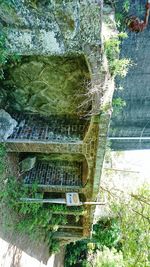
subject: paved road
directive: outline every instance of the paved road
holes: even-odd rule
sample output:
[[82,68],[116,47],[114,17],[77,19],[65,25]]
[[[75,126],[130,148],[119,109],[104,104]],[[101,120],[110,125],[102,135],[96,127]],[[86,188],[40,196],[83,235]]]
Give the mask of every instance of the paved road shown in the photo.
[[49,259],[47,263],[47,265],[32,257],[16,246],[14,245],[12,245],[4,240],[5,239],[0,238],[0,267],[63,267],[64,265],[64,250],[60,251],[62,252],[56,255],[52,255]]

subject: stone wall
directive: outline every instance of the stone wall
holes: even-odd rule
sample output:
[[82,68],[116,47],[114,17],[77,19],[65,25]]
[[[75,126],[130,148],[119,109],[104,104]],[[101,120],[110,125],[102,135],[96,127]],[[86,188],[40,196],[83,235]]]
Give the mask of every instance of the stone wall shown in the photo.
[[69,52],[85,52],[86,48],[90,46],[91,47],[99,46],[101,42],[100,38],[101,22],[101,4],[96,4],[92,1],[65,1],[62,3],[58,1],[45,1],[33,3],[32,1],[16,0],[14,5],[8,2],[10,1],[5,1],[0,4],[1,25],[3,25],[3,31],[6,32],[8,39],[7,45],[11,52],[16,52],[23,55],[40,54],[65,54]]
[[[101,67],[102,60],[101,35],[102,3],[97,3],[94,1],[68,1],[61,3],[58,1],[33,1],[17,0],[14,5],[6,1],[0,4],[0,13],[1,17],[0,22],[7,37],[6,46],[10,54],[16,53],[22,55],[20,63],[6,70],[6,79],[2,84],[4,95],[8,97],[7,106],[8,111],[12,114],[17,111],[23,116],[24,112],[29,113],[17,122],[18,124],[13,134],[6,142],[6,147],[9,152],[17,152],[21,157],[33,154],[38,157],[40,154],[44,157],[49,157],[49,164],[52,164],[52,155],[55,156],[54,164],[55,174],[59,171],[58,179],[51,179],[51,183],[45,188],[45,183],[39,185],[42,189],[52,196],[56,193],[60,196],[65,196],[65,192],[72,191],[79,192],[81,199],[88,200],[95,200],[99,189],[99,184],[105,149],[109,119],[109,114],[104,114],[100,113],[100,109],[101,97],[103,97]],[[69,241],[82,238],[90,235],[93,219],[93,208],[85,206],[86,212],[83,217],[81,228],[79,226],[75,231],[75,225],[72,229],[61,226],[56,234],[57,238]],[[65,161],[68,178],[70,177],[66,184],[56,184],[60,179],[63,172],[61,168]],[[43,138],[40,132],[35,136],[36,129],[41,129],[43,124],[43,132],[47,131],[51,127],[52,131],[51,138]],[[73,179],[72,174],[76,164],[82,168],[82,173]],[[96,93],[91,94],[89,90],[96,87]],[[39,116],[35,124],[33,117]],[[31,173],[31,181],[35,173]],[[63,116],[67,116],[65,122]],[[62,163],[60,158],[64,158]],[[71,165],[72,169],[68,171]]]
[[[55,56],[48,57],[40,56],[33,57],[32,55],[27,57],[22,57],[21,62],[15,66],[7,70],[7,80],[4,80],[2,84],[4,95],[7,95],[7,101],[10,110],[23,111],[41,114],[46,116],[53,115],[63,115],[67,114],[76,115],[80,116],[88,112],[88,105],[85,110],[80,107],[85,98],[87,91],[84,85],[88,84],[90,77],[89,71],[84,56],[57,57]],[[90,107],[90,100],[89,105]]]

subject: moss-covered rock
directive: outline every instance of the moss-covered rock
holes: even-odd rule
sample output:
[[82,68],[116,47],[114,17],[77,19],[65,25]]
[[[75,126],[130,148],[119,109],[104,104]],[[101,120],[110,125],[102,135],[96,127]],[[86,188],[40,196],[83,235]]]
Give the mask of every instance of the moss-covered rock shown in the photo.
[[[24,58],[22,62],[17,66],[13,68],[8,71],[9,87],[7,90],[9,99],[9,105],[14,109],[20,111],[26,111],[30,112],[39,113],[45,115],[56,114],[54,115],[69,114],[80,114],[84,111],[79,111],[79,106],[80,106],[85,97],[86,90],[84,87],[85,81],[89,80],[89,74],[87,66],[83,57],[70,58],[66,57],[42,57],[28,57]],[[8,85],[8,79],[7,82]],[[4,84],[5,87],[5,81]]]

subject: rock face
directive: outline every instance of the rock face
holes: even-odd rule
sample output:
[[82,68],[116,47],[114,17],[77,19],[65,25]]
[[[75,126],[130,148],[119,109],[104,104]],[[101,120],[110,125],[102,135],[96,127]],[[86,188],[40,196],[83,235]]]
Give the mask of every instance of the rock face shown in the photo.
[[0,140],[1,142],[7,140],[9,136],[13,133],[14,128],[17,126],[17,121],[12,118],[5,110],[1,109],[0,112]]
[[69,1],[35,1],[25,1],[15,0],[15,4],[8,3],[11,1],[0,3],[0,14],[2,25],[9,25],[3,30],[6,32],[8,40],[7,47],[13,52],[27,55],[34,54],[38,55],[41,54],[64,54],[67,52],[76,52],[83,51],[88,44],[95,47],[95,43],[100,44],[100,17],[101,15],[99,5],[91,2]]
[[[14,110],[21,111],[25,111],[37,113],[48,116],[53,114],[57,115],[66,114],[75,114],[83,112],[79,107],[83,101],[86,94],[86,90],[85,85],[89,79],[89,71],[84,57],[74,57],[70,58],[66,57],[65,58],[53,56],[49,57],[39,56],[37,57],[30,56],[22,58],[22,62],[20,64],[9,71],[9,83],[12,85],[4,91],[8,92],[9,106]],[[3,82],[4,88],[6,88],[5,83],[8,84],[8,80]]]
[[21,172],[25,172],[31,170],[33,168],[34,168],[36,161],[36,157],[28,157],[26,158],[20,162]]
[[[68,1],[25,1],[16,0],[15,3],[8,1],[0,2],[0,24],[3,28],[3,32],[7,36],[5,45],[10,54],[15,53],[27,58],[28,63],[22,62],[17,70],[17,67],[10,71],[11,75],[9,85],[6,81],[11,100],[10,102],[15,104],[14,109],[18,111],[24,110],[35,113],[39,112],[43,115],[48,114],[65,114],[75,114],[84,101],[87,93],[83,88],[87,81],[100,79],[99,71],[99,67],[101,63],[101,40],[100,36],[101,28],[101,4],[92,2]],[[91,102],[85,101],[91,108]]]

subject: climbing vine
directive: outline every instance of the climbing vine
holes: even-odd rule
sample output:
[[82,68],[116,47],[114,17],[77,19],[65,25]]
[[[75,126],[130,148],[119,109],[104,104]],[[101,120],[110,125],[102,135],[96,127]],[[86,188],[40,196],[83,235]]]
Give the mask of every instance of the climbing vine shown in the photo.
[[[12,230],[19,234],[20,233],[24,233],[28,235],[30,239],[33,239],[39,241],[43,240],[49,247],[49,252],[58,252],[59,248],[59,244],[55,238],[53,237],[54,233],[58,229],[58,225],[65,225],[67,222],[67,214],[53,214],[54,209],[54,205],[50,208],[44,204],[38,203],[25,203],[20,201],[20,198],[25,197],[35,198],[37,191],[37,183],[33,184],[31,188],[25,187],[20,179],[19,181],[14,177],[9,175],[6,171],[8,167],[6,163],[6,153],[4,145],[0,143],[0,181],[1,185],[0,194],[0,209],[1,217],[3,221],[2,224],[6,231]],[[58,209],[56,204],[55,211]],[[63,210],[63,206],[59,209]]]

